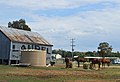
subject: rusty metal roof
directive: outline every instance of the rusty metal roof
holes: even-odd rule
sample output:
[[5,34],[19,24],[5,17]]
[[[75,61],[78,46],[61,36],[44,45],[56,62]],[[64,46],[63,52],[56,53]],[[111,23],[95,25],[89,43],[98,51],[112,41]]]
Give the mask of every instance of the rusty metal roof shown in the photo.
[[0,31],[1,31],[12,41],[18,42],[31,43],[38,44],[47,45],[51,45],[52,46],[49,42],[44,39],[39,33],[35,32],[28,31],[17,29],[11,28],[0,26]]

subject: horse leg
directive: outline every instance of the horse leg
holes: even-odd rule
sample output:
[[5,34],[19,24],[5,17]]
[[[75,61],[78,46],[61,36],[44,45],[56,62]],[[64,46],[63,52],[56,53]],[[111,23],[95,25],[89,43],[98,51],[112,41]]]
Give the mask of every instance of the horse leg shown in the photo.
[[66,63],[66,68],[69,68],[69,63]]
[[94,68],[96,68],[96,65],[94,63]]
[[95,63],[92,63],[92,68],[95,68]]
[[80,67],[80,62],[78,60],[78,67]]
[[107,63],[108,67],[110,66],[110,62]]
[[103,63],[103,68],[105,68],[105,63]]
[[105,64],[107,63],[104,63],[104,67],[105,69]]
[[93,62],[92,64],[92,70],[93,68]]
[[102,61],[102,68],[104,68],[104,63]]
[[66,64],[66,69],[67,67],[67,62]]
[[98,64],[98,70],[100,70],[100,61]]

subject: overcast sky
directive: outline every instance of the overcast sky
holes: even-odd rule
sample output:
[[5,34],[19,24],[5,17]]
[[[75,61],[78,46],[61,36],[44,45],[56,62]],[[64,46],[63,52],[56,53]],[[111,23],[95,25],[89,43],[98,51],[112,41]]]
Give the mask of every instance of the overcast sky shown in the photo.
[[26,20],[27,24],[31,27],[32,31],[37,32],[40,34],[53,45],[53,49],[58,49],[71,50],[71,38],[75,38],[74,43],[76,46],[74,47],[75,51],[97,51],[97,48],[100,42],[108,42],[113,47],[113,51],[120,51],[120,37],[119,39],[120,33],[120,0],[0,0],[0,25],[2,26],[6,26],[9,21],[17,20],[21,19],[21,18]]

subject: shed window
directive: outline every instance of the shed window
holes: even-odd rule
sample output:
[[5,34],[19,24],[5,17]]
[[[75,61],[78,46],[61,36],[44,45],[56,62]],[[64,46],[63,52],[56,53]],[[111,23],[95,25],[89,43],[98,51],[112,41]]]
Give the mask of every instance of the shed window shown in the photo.
[[14,46],[13,44],[12,49],[15,49],[15,45]]
[[47,48],[47,54],[51,54],[49,52],[49,48]]

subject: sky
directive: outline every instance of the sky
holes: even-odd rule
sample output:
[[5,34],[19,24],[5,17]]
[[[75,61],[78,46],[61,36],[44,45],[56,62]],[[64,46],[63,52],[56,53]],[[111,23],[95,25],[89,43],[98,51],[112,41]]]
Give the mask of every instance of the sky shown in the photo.
[[8,22],[11,21],[11,22],[17,20],[21,19],[25,19],[27,24],[31,28],[33,32],[37,32],[40,34],[48,41],[53,45],[53,49],[60,49],[67,50],[71,51],[71,39],[74,39],[74,46],[75,44],[74,50],[82,52],[83,51],[97,51],[97,48],[101,42],[108,42],[111,47],[112,44],[113,51],[120,51],[120,37],[119,39],[120,31],[120,0],[0,0],[0,26],[5,26],[7,27]]

